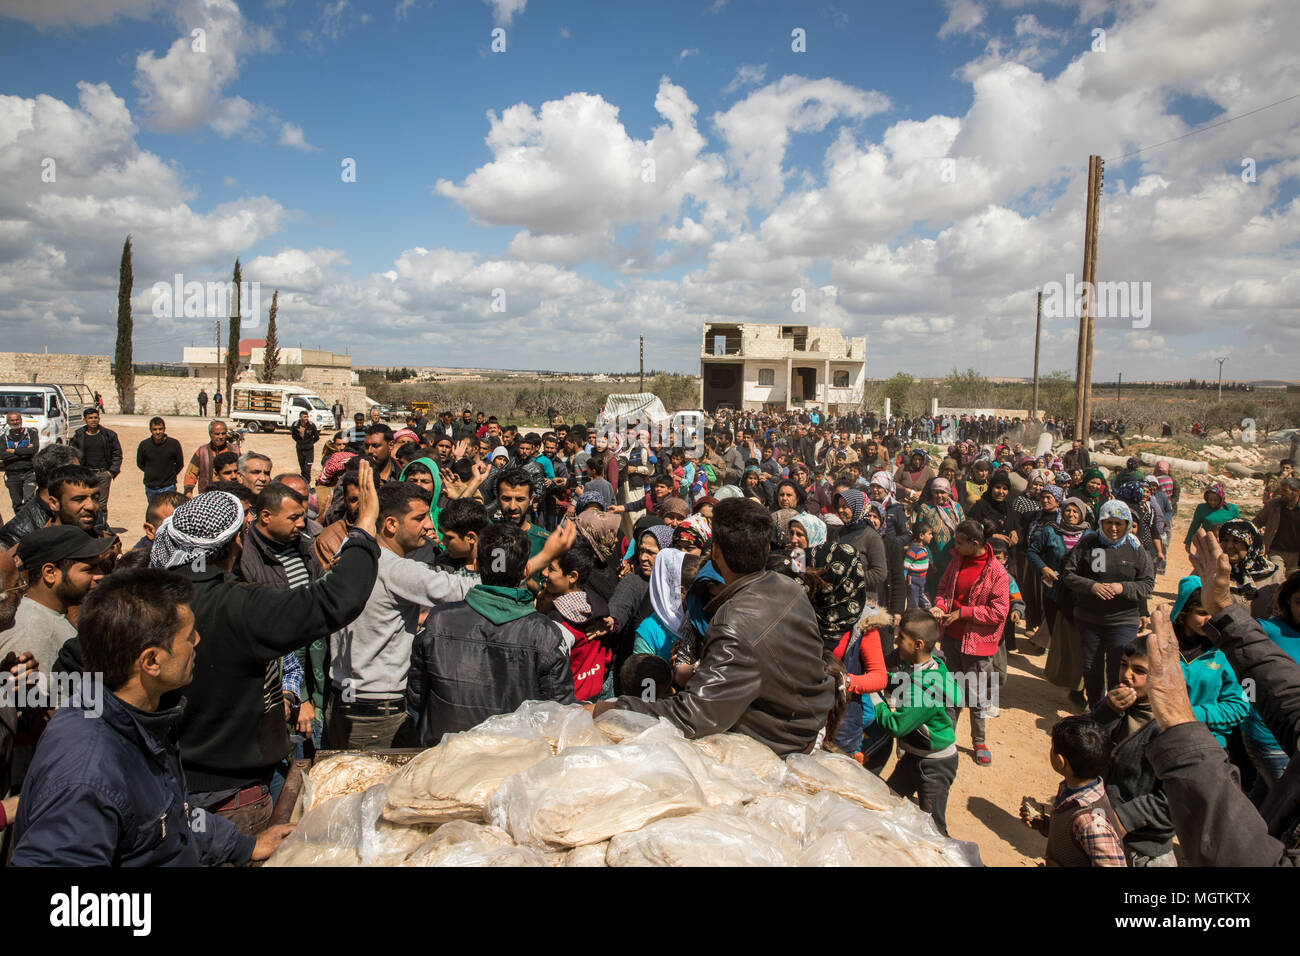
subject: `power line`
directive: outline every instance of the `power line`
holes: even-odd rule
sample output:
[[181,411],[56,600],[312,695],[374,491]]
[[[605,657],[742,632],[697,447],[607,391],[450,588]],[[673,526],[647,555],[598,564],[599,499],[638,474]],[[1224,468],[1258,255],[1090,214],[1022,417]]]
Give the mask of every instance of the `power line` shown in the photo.
[[1224,125],[1234,121],[1272,108],[1300,97],[1300,93],[1298,93],[1258,108],[1205,126],[1165,141],[1145,146],[1131,152],[1106,160],[1108,162],[1123,160],[1149,150],[1157,148]]

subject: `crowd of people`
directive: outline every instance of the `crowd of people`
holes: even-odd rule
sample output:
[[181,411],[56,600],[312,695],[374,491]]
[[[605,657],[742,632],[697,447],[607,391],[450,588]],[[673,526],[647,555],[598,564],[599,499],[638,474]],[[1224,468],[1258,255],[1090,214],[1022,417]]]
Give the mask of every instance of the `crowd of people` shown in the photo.
[[1181,488],[1165,462],[1148,473],[1136,457],[1108,476],[1078,439],[1061,454],[1025,452],[1026,424],[985,414],[942,420],[723,411],[707,430],[662,432],[636,420],[523,429],[467,408],[393,428],[375,410],[324,440],[305,419],[294,426],[295,470],[283,470],[218,418],[189,458],[156,417],[135,459],[148,498],[142,537],[128,548],[107,521],[108,490],[122,468],[121,446],[93,409],[73,442],[30,453],[10,421],[14,516],[0,531],[0,652],[10,694],[0,705],[0,814],[15,865],[240,863],[267,858],[289,829],[267,824],[293,760],[317,750],[428,746],[533,699],[664,716],[688,736],[743,732],[784,755],[827,747],[881,773],[896,754],[887,784],[925,809],[945,834],[963,712],[977,769],[994,763],[986,724],[1000,715],[1011,652],[1037,656],[1078,712],[1054,727],[1047,757],[1063,782],[1054,798],[1021,807],[1025,822],[1046,832],[1049,865],[1173,865],[1175,836],[1187,864],[1292,864],[1300,851],[1300,782],[1293,758],[1300,735],[1300,480],[1286,470],[1267,486],[1265,506],[1248,521],[1218,484],[1207,489],[1181,541],[1197,574],[1182,578],[1172,609],[1154,603],[1155,579],[1168,560]]

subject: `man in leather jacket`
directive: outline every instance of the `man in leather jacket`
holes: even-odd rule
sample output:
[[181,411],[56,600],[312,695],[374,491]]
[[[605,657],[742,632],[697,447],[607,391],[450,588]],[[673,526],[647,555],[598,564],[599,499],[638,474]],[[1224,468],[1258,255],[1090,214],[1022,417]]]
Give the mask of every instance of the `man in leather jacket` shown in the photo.
[[638,696],[625,696],[596,706],[597,715],[612,706],[670,720],[690,738],[728,732],[745,733],[782,755],[811,751],[833,703],[834,683],[823,667],[821,638],[815,613],[801,585],[784,574],[764,570],[769,556],[771,517],[757,501],[731,498],[715,505],[713,523],[713,562],[726,585],[705,609],[711,620],[703,639],[700,662],[683,691],[662,700],[644,700]]

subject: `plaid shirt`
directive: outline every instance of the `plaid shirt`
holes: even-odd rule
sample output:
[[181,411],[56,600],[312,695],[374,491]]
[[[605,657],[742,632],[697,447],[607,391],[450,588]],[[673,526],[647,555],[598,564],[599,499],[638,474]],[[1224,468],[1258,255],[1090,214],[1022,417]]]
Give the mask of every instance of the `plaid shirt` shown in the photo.
[[[1121,837],[1112,825],[1103,810],[1099,808],[1088,814],[1078,814],[1073,821],[1071,834],[1075,842],[1091,859],[1092,867],[1126,867],[1128,864]],[[1104,782],[1100,777],[1084,788],[1067,793],[1066,783],[1062,782],[1058,790],[1053,809],[1054,814],[1078,807],[1085,807],[1096,803],[1105,796]]]

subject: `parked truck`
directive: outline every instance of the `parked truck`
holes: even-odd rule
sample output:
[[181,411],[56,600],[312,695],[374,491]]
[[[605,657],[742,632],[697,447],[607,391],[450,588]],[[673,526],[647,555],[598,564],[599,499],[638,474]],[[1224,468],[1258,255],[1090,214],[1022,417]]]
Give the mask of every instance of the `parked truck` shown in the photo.
[[332,431],[334,421],[328,405],[317,395],[307,388],[291,385],[248,383],[238,383],[233,386],[228,414],[237,427],[242,427],[251,432],[263,431],[272,433],[277,427],[287,428],[297,422],[302,411],[308,412],[309,420],[323,432]]

